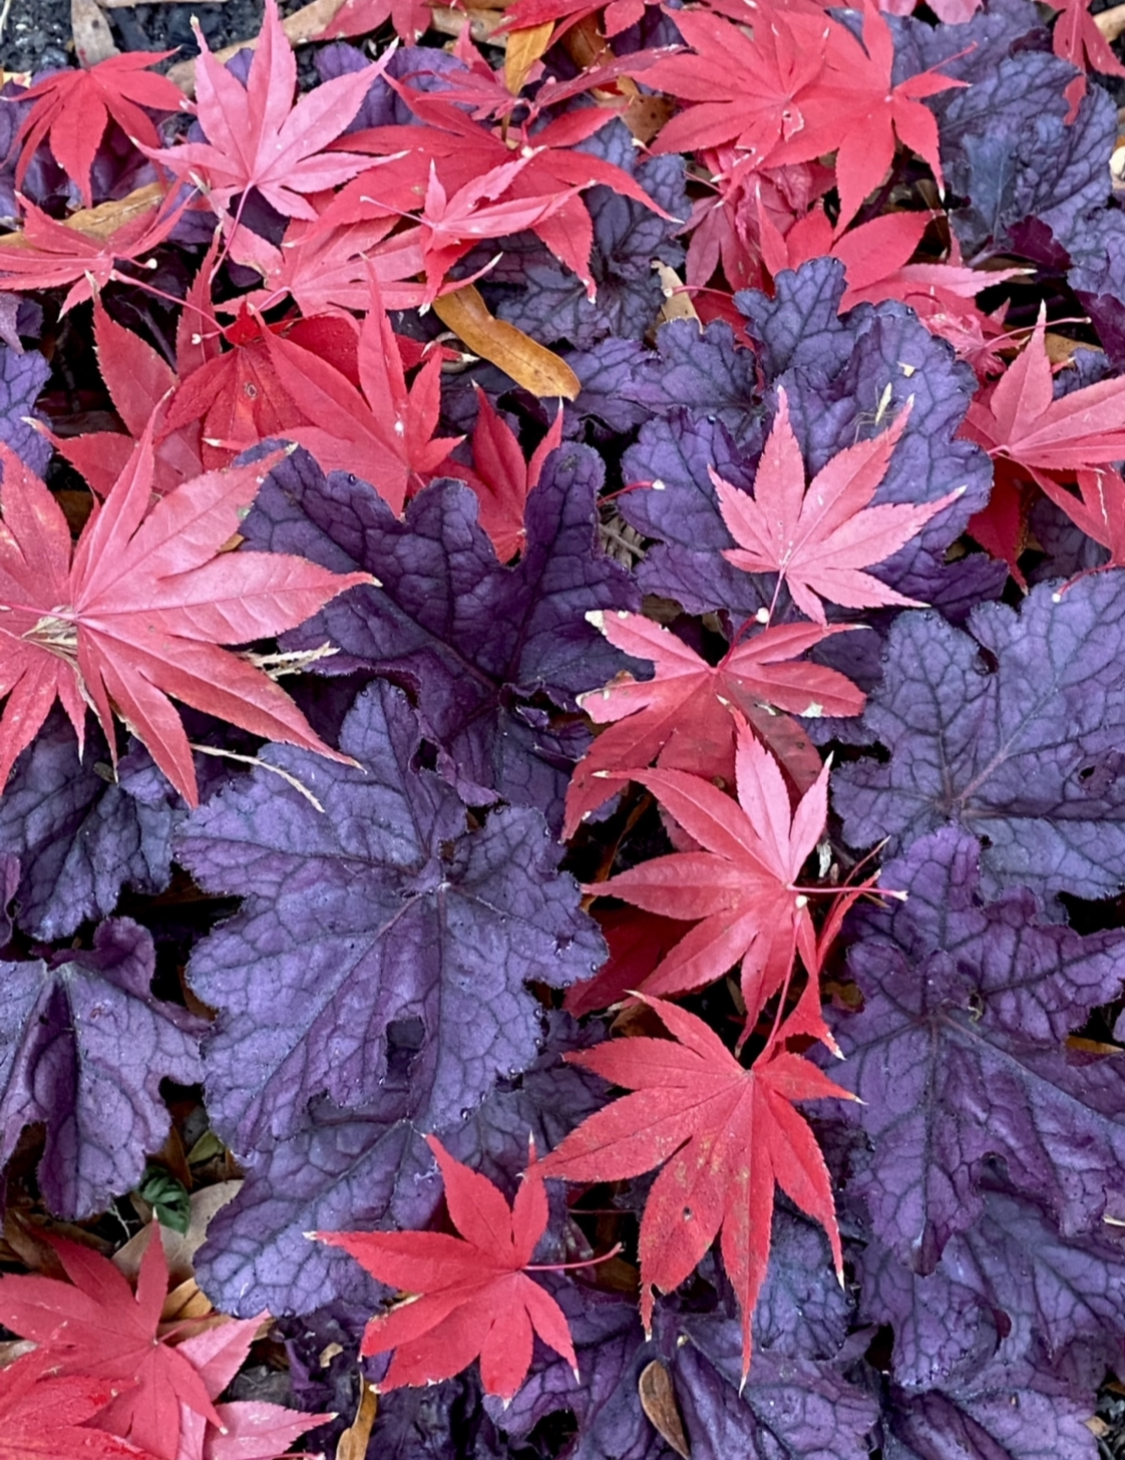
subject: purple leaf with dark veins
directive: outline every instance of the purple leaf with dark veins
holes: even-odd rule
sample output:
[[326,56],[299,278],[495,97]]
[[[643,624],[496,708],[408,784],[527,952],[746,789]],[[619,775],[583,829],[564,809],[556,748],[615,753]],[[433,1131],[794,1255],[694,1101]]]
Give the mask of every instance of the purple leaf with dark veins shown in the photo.
[[172,833],[185,808],[146,752],[135,740],[119,764],[115,782],[101,731],[90,727],[84,759],[79,760],[77,741],[62,711],[56,707],[30,747],[21,754],[0,800],[0,851],[18,855],[23,869],[18,893],[18,926],[39,939],[50,940],[71,936],[84,920],[111,915],[124,884],[144,894],[165,890],[170,879]]
[[0,962],[0,1164],[9,1158],[25,1125],[44,1122],[47,1143],[39,1169],[39,1185],[54,1215],[81,1220],[105,1209],[116,1195],[128,1191],[141,1178],[146,1155],[160,1150],[172,1123],[159,1089],[165,1076],[186,1085],[203,1079],[198,1043],[206,1023],[178,1007],[153,997],[150,990],[155,963],[151,934],[128,919],[103,922],[95,932],[93,949],[55,953],[49,961]]
[[571,769],[588,744],[588,733],[577,720],[556,726],[536,700],[543,695],[561,710],[576,711],[576,695],[606,683],[626,662],[584,618],[590,609],[637,608],[639,596],[624,571],[595,547],[595,499],[603,479],[602,463],[588,447],[565,446],[550,457],[526,507],[527,547],[515,567],[502,567],[478,522],[476,497],[460,483],[435,482],[412,500],[401,522],[369,486],[339,472],[325,478],[308,455],[300,452],[271,472],[242,531],[253,546],[300,554],[337,570],[348,564],[372,573],[382,586],[349,591],[285,640],[287,648],[308,648],[329,640],[343,651],[326,665],[331,673],[364,666],[411,685],[426,729],[447,755],[442,769],[455,776],[461,793],[476,804],[502,798],[541,809],[553,826],[561,822],[561,801]]
[[865,760],[841,767],[833,776],[834,803],[852,847],[868,846],[889,837],[892,851],[950,821],[982,837],[982,888],[990,898],[1006,887],[1025,885],[1046,898],[1063,890],[1086,899],[1115,895],[1125,882],[1125,573],[1115,570],[1078,581],[1056,600],[1057,584],[1039,585],[1027,596],[1019,613],[998,603],[984,604],[971,613],[966,634],[930,613],[905,613],[891,627],[884,663],[884,678],[865,710],[864,728],[891,753],[884,765]]
[[481,828],[468,832],[462,801],[435,773],[414,769],[421,731],[403,692],[381,682],[361,692],[341,731],[341,749],[356,759],[354,768],[280,745],[267,747],[262,757],[296,777],[321,802],[323,813],[277,775],[259,769],[193,814],[177,841],[177,857],[207,891],[245,896],[243,910],[197,945],[187,975],[198,996],[221,1013],[207,1051],[209,1108],[220,1131],[240,1153],[259,1151],[301,1130],[309,1100],[322,1094],[345,1109],[380,1100],[405,1067],[410,1095],[400,1112],[426,1131],[452,1124],[481,1102],[497,1078],[528,1068],[543,1040],[539,1005],[524,984],[533,979],[561,988],[589,974],[605,956],[597,925],[579,909],[579,891],[571,876],[556,871],[560,854],[539,814],[510,807],[492,811]]
[[855,917],[848,964],[865,997],[862,1012],[831,1018],[844,1058],[832,1076],[866,1102],[853,1115],[872,1146],[871,1162],[852,1187],[866,1202],[875,1232],[903,1261],[921,1273],[933,1271],[949,1239],[976,1223],[984,1207],[979,1187],[982,1163],[999,1157],[1014,1187],[1046,1203],[1067,1238],[1097,1229],[1110,1205],[1115,1172],[1125,1157],[1125,1075],[1113,1059],[1071,1056],[1063,1044],[1092,1008],[1119,996],[1125,932],[1104,932],[1083,937],[1066,927],[1044,923],[1037,900],[1027,891],[1012,891],[990,904],[981,903],[977,845],[966,833],[951,827],[919,841],[882,871],[882,885],[908,892],[907,902],[865,909]]

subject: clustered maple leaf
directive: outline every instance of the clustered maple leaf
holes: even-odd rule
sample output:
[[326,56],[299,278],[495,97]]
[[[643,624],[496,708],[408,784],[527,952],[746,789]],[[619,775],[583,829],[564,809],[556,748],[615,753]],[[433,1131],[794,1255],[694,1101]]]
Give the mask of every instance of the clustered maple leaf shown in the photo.
[[52,493],[1,444],[3,535],[0,539],[0,641],[4,646],[0,691],[7,698],[0,726],[0,781],[6,781],[17,756],[31,742],[58,697],[83,744],[87,703],[91,704],[112,748],[114,710],[133,727],[176,789],[193,805],[199,800],[190,743],[168,695],[263,734],[334,755],[276,683],[248,661],[217,646],[244,643],[301,623],[337,592],[369,580],[364,574],[335,575],[296,558],[250,554],[216,555],[234,533],[272,461],[206,474],[179,486],[149,510],[154,467],[151,423],[105,503],[96,508],[73,549],[69,527]]
[[[33,1253],[25,1223],[93,1221],[116,1195],[208,1183],[218,1141],[243,1174],[194,1259],[199,1288],[236,1319],[163,1325],[163,1244],[149,1243],[136,1289],[90,1248],[62,1240],[56,1253],[69,1278],[0,1276],[0,1322],[38,1348],[0,1371],[0,1457],[84,1454],[171,1460],[273,1460],[315,1416],[244,1398],[265,1309],[281,1315],[294,1401],[338,1413],[323,1447],[374,1451],[647,1454],[658,1440],[680,1453],[750,1455],[1086,1454],[1096,1386],[1120,1368],[1125,1280],[1116,1174],[1125,1158],[1120,927],[1080,934],[1072,900],[1098,900],[1110,925],[1125,882],[1125,650],[1122,211],[1107,192],[1114,103],[1075,66],[1118,70],[1107,21],[1066,0],[1048,44],[1034,8],[973,0],[868,0],[852,13],[811,0],[716,0],[664,12],[642,0],[518,0],[494,33],[476,14],[450,47],[414,44],[430,19],[421,0],[346,0],[318,40],[392,22],[405,47],[311,51],[322,84],[297,97],[297,65],[273,0],[255,50],[224,66],[202,39],[192,103],[131,56],[17,86],[0,296],[0,1107],[11,1253]],[[358,1351],[381,1377],[348,1432]],[[1079,352],[1058,336],[1066,299],[1089,313]],[[94,504],[49,470],[52,447],[88,480]],[[79,342],[89,300],[102,395]]]
[[240,1322],[226,1321],[187,1338],[174,1329],[158,1334],[168,1286],[168,1270],[159,1225],[154,1225],[140,1265],[135,1294],[122,1272],[105,1257],[75,1242],[56,1237],[52,1243],[70,1281],[37,1275],[0,1277],[0,1321],[36,1345],[35,1351],[0,1372],[1,1457],[21,1460],[34,1456],[99,1460],[275,1460],[280,1450],[328,1415],[297,1414],[280,1406],[255,1402],[214,1403],[243,1362],[264,1315]]

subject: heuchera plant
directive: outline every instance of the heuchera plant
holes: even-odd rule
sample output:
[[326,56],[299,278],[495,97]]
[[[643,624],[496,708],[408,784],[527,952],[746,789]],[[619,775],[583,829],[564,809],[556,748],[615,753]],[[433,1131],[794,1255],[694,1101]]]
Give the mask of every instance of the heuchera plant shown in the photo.
[[1125,1372],[1125,232],[1117,185],[1118,15],[1011,0],[762,3],[533,0],[472,16],[413,0],[323,4],[306,85],[273,0],[252,49],[159,74],[168,54],[132,53],[6,85],[1,97],[0,376],[0,1166],[4,1183],[0,1356],[0,1460],[60,1454],[167,1460],[268,1460],[287,1452],[406,1460],[1095,1459]]

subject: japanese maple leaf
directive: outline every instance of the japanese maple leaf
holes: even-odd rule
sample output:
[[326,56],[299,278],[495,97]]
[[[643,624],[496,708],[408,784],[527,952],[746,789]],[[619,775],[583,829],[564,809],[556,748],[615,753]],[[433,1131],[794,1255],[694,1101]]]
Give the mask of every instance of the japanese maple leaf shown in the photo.
[[[128,433],[96,431],[65,437],[46,432],[55,448],[72,463],[98,495],[104,498],[125,469],[134,448],[153,415],[178,382],[176,374],[161,355],[141,337],[114,321],[106,312],[97,295],[94,300],[94,340],[100,370],[114,406]],[[198,423],[193,423],[163,436],[156,445],[153,488],[162,495],[202,471]]]
[[0,442],[3,477],[0,545],[0,694],[8,697],[0,727],[0,787],[17,756],[41,727],[57,695],[83,744],[86,705],[91,704],[113,750],[113,706],[144,742],[159,767],[192,806],[199,800],[188,737],[168,695],[271,739],[283,739],[335,757],[276,683],[245,659],[218,646],[249,642],[299,624],[346,587],[371,581],[367,574],[336,575],[294,556],[217,553],[236,532],[264,477],[281,452],[250,466],[206,474],[183,484],[149,510],[154,468],[151,423],[105,503],[94,509],[73,552],[67,522],[53,494]]
[[793,624],[769,627],[735,644],[715,667],[710,665],[676,635],[639,615],[623,612],[607,615],[597,610],[591,618],[614,646],[634,657],[652,660],[655,672],[651,680],[637,681],[626,675],[578,698],[581,706],[596,723],[610,723],[575,770],[568,789],[564,839],[573,835],[579,824],[617,789],[606,781],[605,774],[657,764],[734,784],[735,725],[727,707],[735,704],[756,726],[772,717],[761,712],[766,705],[804,716],[861,714],[865,697],[843,674],[798,658],[825,638],[846,629]]
[[737,567],[752,573],[777,572],[801,612],[821,625],[827,623],[821,598],[851,608],[895,605],[922,607],[861,570],[894,554],[931,519],[963,494],[961,487],[931,503],[869,506],[909,417],[910,404],[884,433],[836,453],[806,487],[801,451],[790,424],[786,392],[778,389],[778,411],[760,460],[753,497],[731,486],[712,471],[723,519],[739,546],[722,554]]
[[687,1279],[717,1236],[721,1236],[722,1261],[741,1307],[744,1380],[750,1369],[752,1316],[768,1265],[775,1186],[824,1228],[829,1238],[837,1274],[842,1282],[842,1255],[829,1174],[809,1126],[793,1107],[797,1100],[851,1097],[807,1060],[783,1048],[786,1026],[749,1069],[741,1065],[702,1019],[661,999],[644,997],[675,1039],[621,1038],[565,1058],[632,1092],[590,1117],[539,1164],[543,1176],[582,1182],[626,1180],[662,1166],[651,1188],[640,1223],[641,1311],[646,1330],[651,1330],[655,1288],[667,1293]]
[[648,4],[655,4],[657,0],[609,0],[608,5],[602,0],[517,0],[516,4],[506,9],[502,31],[534,27],[552,21],[559,21],[552,40],[558,40],[563,32],[587,17],[601,13],[601,33],[608,39],[612,39],[643,19]]
[[318,1240],[344,1248],[380,1281],[411,1295],[406,1301],[368,1322],[360,1352],[366,1356],[396,1350],[380,1389],[385,1392],[408,1385],[425,1385],[453,1376],[478,1357],[484,1391],[510,1401],[527,1376],[535,1333],[577,1372],[577,1363],[565,1315],[551,1295],[528,1274],[529,1264],[548,1221],[548,1202],[534,1153],[511,1208],[491,1181],[450,1157],[435,1136],[425,1138],[441,1169],[450,1219],[462,1236],[428,1232],[315,1233]]
[[[1089,0],[1060,0],[1059,13],[1053,31],[1053,49],[1055,55],[1075,66],[1081,72],[1092,70],[1104,75],[1125,76],[1125,69],[1090,13]],[[1065,90],[1072,109],[1067,122],[1074,121],[1078,105],[1086,91],[1085,75],[1076,78]]]
[[189,178],[206,193],[216,213],[224,213],[232,198],[253,188],[280,214],[315,220],[317,213],[304,196],[345,182],[370,164],[366,158],[341,151],[325,154],[323,149],[344,130],[357,112],[373,81],[382,73],[394,50],[389,48],[371,67],[324,82],[293,105],[297,78],[295,57],[282,27],[275,0],[266,0],[264,18],[245,87],[212,55],[198,25],[195,29],[201,52],[196,63],[196,113],[208,139],[207,143],[185,143],[164,149],[141,146],[141,151],[179,176]]
[[52,1239],[70,1282],[38,1276],[0,1276],[0,1321],[20,1336],[34,1340],[62,1376],[79,1375],[102,1381],[119,1381],[129,1386],[115,1394],[99,1417],[99,1426],[121,1435],[160,1460],[176,1460],[179,1441],[181,1403],[217,1426],[221,1422],[196,1368],[187,1357],[158,1336],[158,1324],[167,1292],[168,1274],[163,1244],[157,1231],[142,1260],[135,1295],[124,1275],[107,1258],[65,1239]]
[[1054,400],[1051,369],[1045,346],[1045,315],[1042,311],[1027,345],[986,397],[977,397],[970,405],[960,435],[980,443],[993,457],[1007,458],[1027,470],[1041,486],[1046,472],[1088,470],[1125,458],[1125,379],[1118,377],[1097,382]]
[[90,67],[61,70],[36,83],[18,99],[34,103],[19,128],[14,144],[20,147],[15,176],[16,187],[22,188],[27,169],[39,145],[46,139],[59,166],[78,185],[86,208],[92,205],[91,168],[111,116],[129,136],[156,150],[160,147],[160,137],[145,110],[178,111],[185,103],[182,91],[164,76],[146,74],[146,69],[169,56],[174,52],[145,52],[114,55]]
[[871,0],[865,0],[862,45],[846,28],[831,20],[824,72],[812,92],[802,103],[805,129],[779,147],[771,160],[797,162],[836,152],[836,180],[840,201],[839,230],[856,215],[865,198],[879,185],[892,163],[896,136],[929,164],[940,188],[944,187],[936,119],[921,99],[967,84],[936,73],[931,69],[893,84],[894,43],[890,28]]
[[100,1429],[88,1427],[88,1422],[104,1410],[117,1391],[112,1381],[88,1376],[51,1377],[56,1365],[51,1354],[40,1351],[25,1355],[0,1370],[0,1460],[126,1460],[153,1460],[149,1455],[126,1440]]
[[312,451],[325,471],[337,469],[353,472],[369,481],[398,514],[406,498],[427,482],[461,438],[434,437],[440,413],[441,352],[432,351],[408,388],[401,344],[393,331],[375,275],[369,271],[369,308],[360,329],[357,362],[362,395],[331,367],[304,352],[285,349],[287,342],[267,332],[265,341],[277,379],[315,423],[296,425],[282,433]]
[[645,983],[645,992],[660,995],[679,993],[713,982],[739,962],[747,1032],[753,1027],[764,1005],[790,975],[796,950],[807,945],[812,929],[805,892],[797,886],[801,868],[823,834],[827,812],[827,764],[793,813],[779,764],[738,716],[735,761],[737,802],[700,776],[677,770],[630,771],[629,776],[647,787],[700,849],[656,857],[584,889],[590,894],[615,896],[652,913],[697,923],[662,960]]
[[535,158],[534,150],[510,159],[460,187],[449,197],[438,177],[435,164],[431,162],[423,209],[419,217],[427,288],[423,303],[432,305],[450,268],[481,241],[535,228],[568,208],[583,185],[573,186],[550,193],[501,199]]
[[546,458],[562,441],[563,420],[561,406],[546,434],[527,461],[515,434],[496,410],[482,389],[477,385],[478,415],[472,438],[473,464],[471,469],[453,460],[443,464],[442,472],[463,480],[476,492],[479,503],[479,522],[492,541],[499,562],[508,562],[522,549],[526,540],[524,512],[528,495],[538,483]]
[[414,44],[430,24],[430,7],[426,0],[345,0],[322,31],[312,38],[321,41],[367,35],[379,29],[389,18],[399,38],[409,44]]
[[399,221],[392,217],[322,230],[318,224],[292,218],[280,247],[243,228],[230,243],[230,254],[237,262],[247,264],[261,272],[265,286],[240,297],[263,312],[290,295],[304,316],[316,315],[334,307],[362,312],[368,305],[370,264],[378,277],[385,307],[393,309],[417,308],[425,299],[425,286],[413,278],[424,270],[421,228],[414,227],[387,237]]
[[[215,1404],[222,1424],[220,1430],[201,1413],[181,1403],[181,1430],[176,1460],[277,1460],[305,1431],[331,1420],[334,1415],[299,1412],[271,1403],[244,1400]],[[210,1398],[217,1401],[246,1361],[254,1338],[270,1314],[262,1313],[251,1319],[226,1321],[190,1337],[177,1346],[176,1352],[194,1365]]]
[[106,237],[94,237],[50,218],[26,199],[21,199],[24,226],[21,233],[6,236],[0,251],[0,290],[30,290],[56,288],[71,284],[62,307],[63,314],[113,280],[144,288],[144,281],[117,269],[120,262],[142,263],[141,257],[161,244],[175,226],[187,203],[162,205],[154,219],[146,208]]
[[[741,28],[706,10],[675,12],[675,24],[695,54],[669,57],[646,70],[645,83],[694,104],[664,126],[652,150],[657,153],[688,151],[731,143],[764,160],[780,142],[804,134],[804,103],[820,87],[829,29],[824,17],[772,10],[756,27],[752,41]],[[802,158],[834,149],[834,145],[802,153]]]
[[388,81],[424,124],[380,126],[349,134],[348,147],[395,160],[391,164],[353,179],[321,215],[321,226],[326,228],[373,217],[412,211],[421,207],[432,167],[448,195],[521,158],[525,165],[509,174],[509,184],[497,203],[567,195],[560,207],[528,225],[549,250],[584,281],[592,298],[594,286],[589,270],[594,226],[577,190],[601,184],[667,218],[666,214],[621,167],[573,148],[614,119],[614,111],[598,107],[583,108],[555,118],[532,131],[526,124],[520,128],[488,129],[472,121],[460,108],[435,95],[424,95],[388,77]]
[[1080,470],[1076,473],[1079,496],[1075,495],[1048,478],[1042,478],[1040,484],[1048,496],[1084,533],[1107,549],[1110,554],[1106,567],[1125,567],[1125,481],[1118,469],[1105,468]]

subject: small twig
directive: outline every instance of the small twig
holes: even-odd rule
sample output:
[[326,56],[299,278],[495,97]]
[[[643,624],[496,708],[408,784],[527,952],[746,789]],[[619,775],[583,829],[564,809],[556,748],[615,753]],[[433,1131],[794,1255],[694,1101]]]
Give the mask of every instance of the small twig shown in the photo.
[[191,750],[204,754],[232,760],[264,769],[278,775],[310,802],[317,812],[324,814],[324,807],[312,792],[292,774],[279,767],[264,761],[259,758],[196,743],[190,743]]

